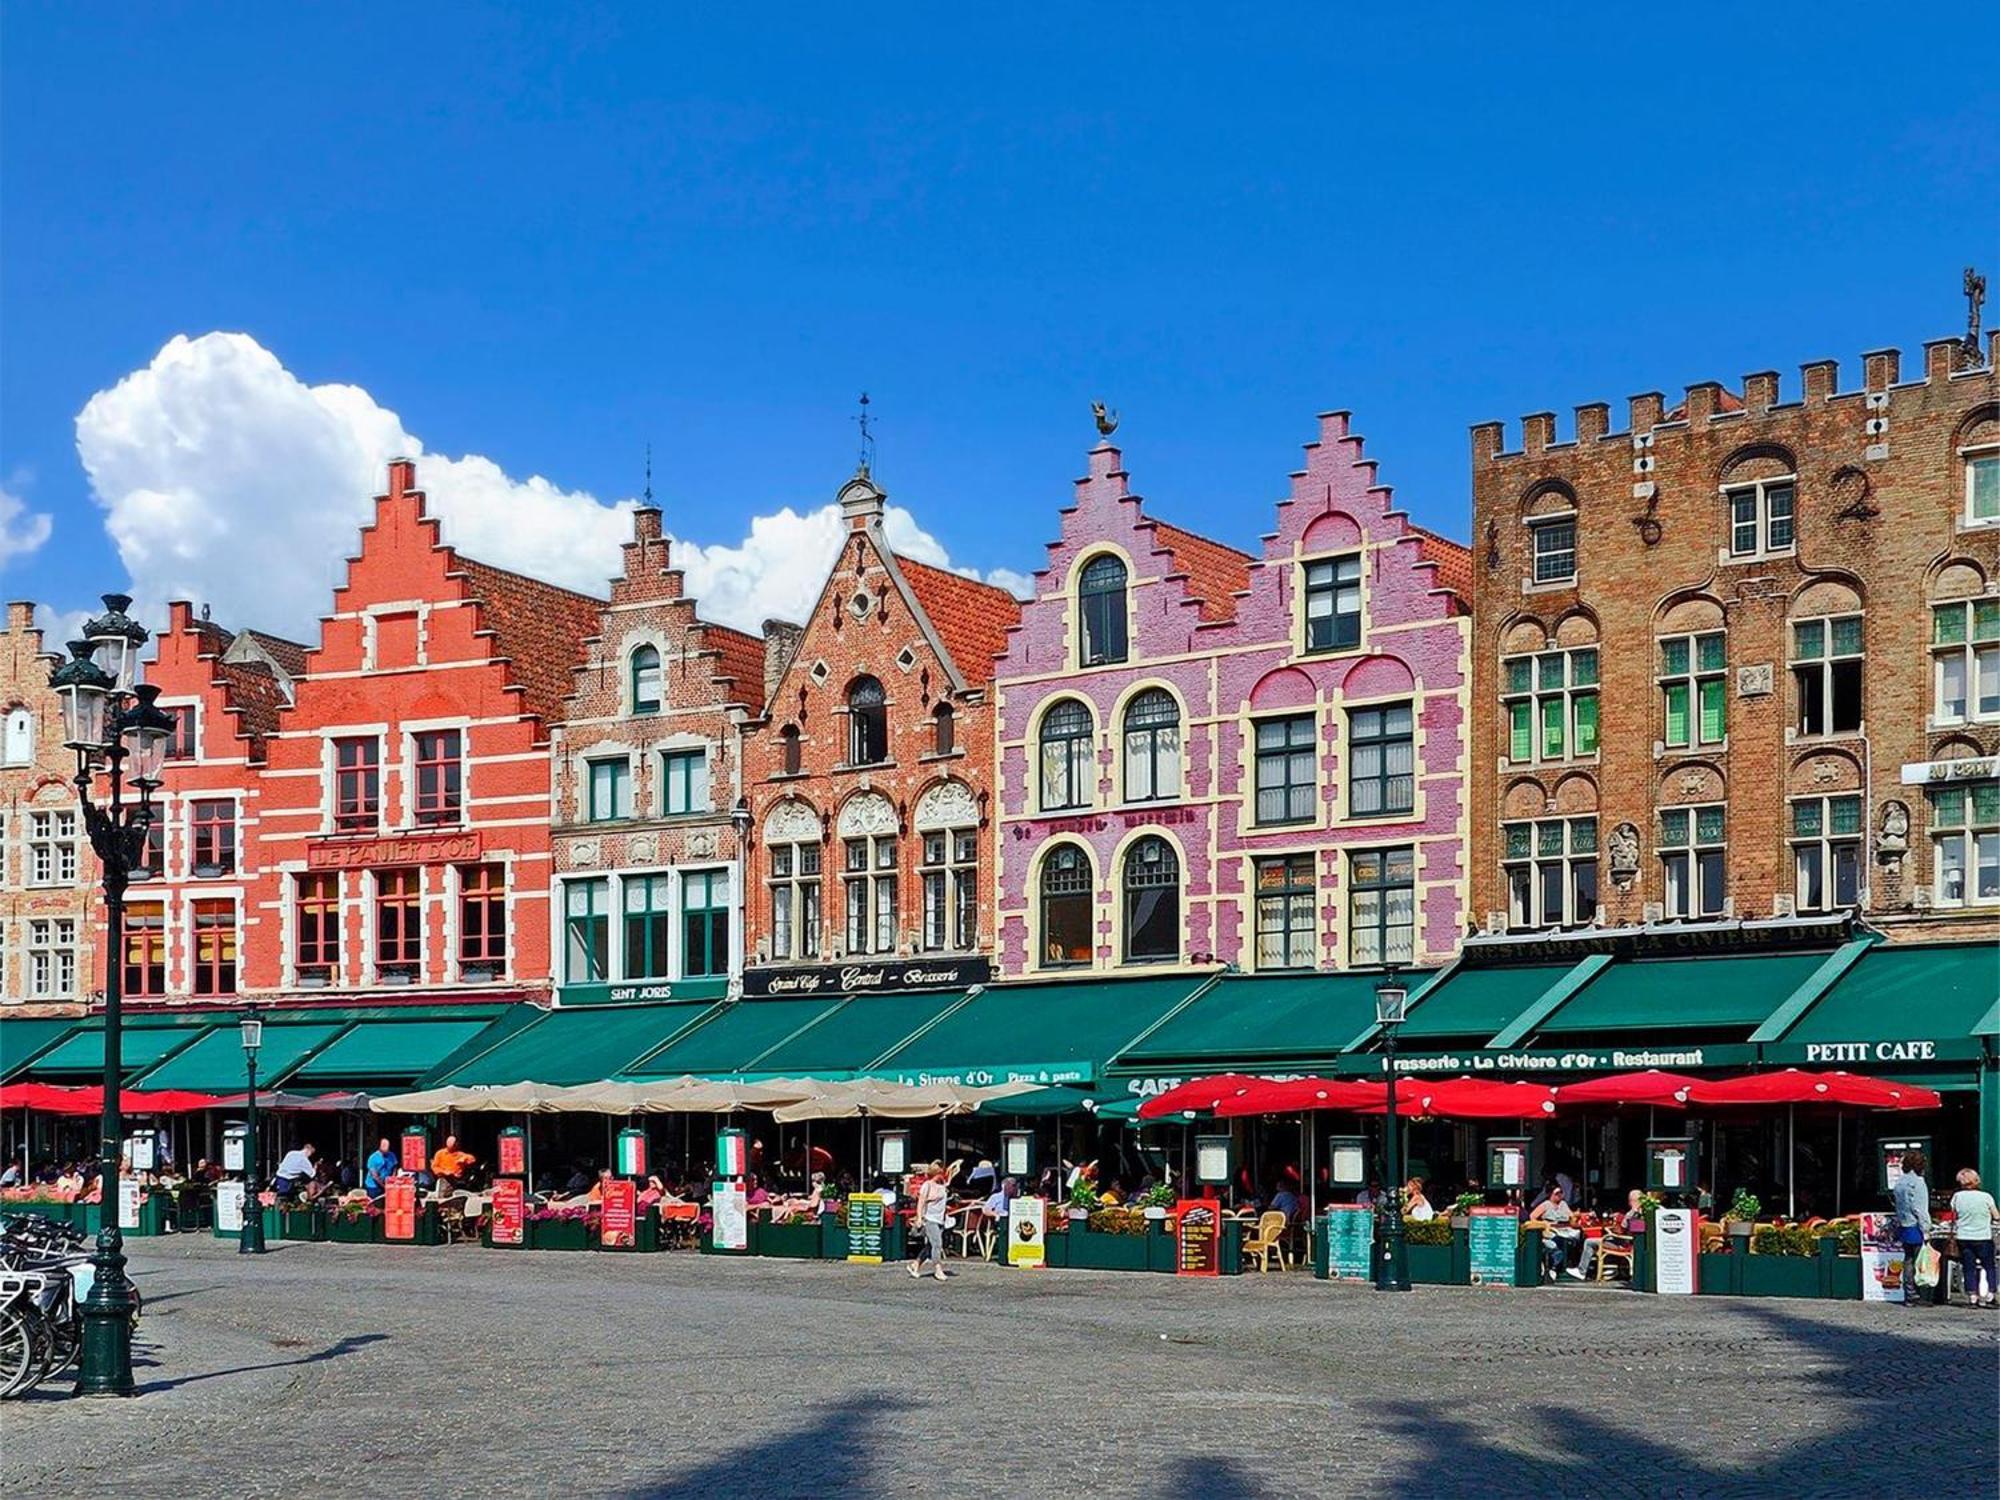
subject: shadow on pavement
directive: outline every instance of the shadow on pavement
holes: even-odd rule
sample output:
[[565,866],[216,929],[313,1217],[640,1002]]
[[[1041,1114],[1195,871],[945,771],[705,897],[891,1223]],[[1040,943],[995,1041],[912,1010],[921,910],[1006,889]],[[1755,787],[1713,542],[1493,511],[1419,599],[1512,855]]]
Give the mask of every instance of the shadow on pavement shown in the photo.
[[[254,1365],[240,1366],[148,1382],[137,1387],[137,1394],[144,1395],[168,1391],[187,1385],[228,1376],[322,1363],[341,1358],[373,1344],[387,1340],[390,1335],[374,1333],[346,1337],[324,1349],[289,1359]],[[135,1359],[135,1365],[157,1363]]]
[[[808,1425],[734,1449],[694,1469],[642,1485],[627,1492],[629,1500],[667,1500],[671,1497],[702,1496],[709,1500],[741,1495],[777,1500],[787,1496],[908,1496],[908,1484],[879,1481],[870,1472],[882,1442],[874,1432],[875,1421],[885,1413],[907,1409],[911,1403],[886,1394],[822,1407]],[[950,1435],[940,1432],[940,1443]]]

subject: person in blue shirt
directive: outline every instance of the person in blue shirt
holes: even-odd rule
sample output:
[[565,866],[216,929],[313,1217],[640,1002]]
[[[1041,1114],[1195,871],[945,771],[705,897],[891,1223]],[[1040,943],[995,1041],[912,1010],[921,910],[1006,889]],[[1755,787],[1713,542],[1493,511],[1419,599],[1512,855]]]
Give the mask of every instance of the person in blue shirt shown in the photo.
[[387,1180],[399,1170],[399,1160],[392,1150],[390,1139],[383,1138],[378,1141],[377,1149],[365,1160],[363,1187],[372,1198],[384,1195]]

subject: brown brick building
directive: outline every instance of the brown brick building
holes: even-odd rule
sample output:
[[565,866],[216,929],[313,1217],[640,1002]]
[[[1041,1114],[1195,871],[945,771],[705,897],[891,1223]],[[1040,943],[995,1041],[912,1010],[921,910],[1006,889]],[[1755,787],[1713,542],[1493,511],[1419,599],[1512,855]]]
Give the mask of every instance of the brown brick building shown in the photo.
[[1511,930],[1854,911],[1897,938],[1993,936],[2000,910],[2000,421],[1991,340],[1983,362],[1955,339],[1928,343],[1918,378],[1903,379],[1895,350],[1866,354],[1859,389],[1840,390],[1834,361],[1804,365],[1802,389],[1782,400],[1776,372],[1746,375],[1738,392],[1698,383],[1670,411],[1659,393],[1632,397],[1625,430],[1610,431],[1607,405],[1578,406],[1573,437],[1558,443],[1552,413],[1527,416],[1518,449],[1504,450],[1501,423],[1472,428],[1476,589],[1472,726],[1473,920]]
[[[801,628],[766,627],[772,655],[767,704],[743,738],[743,779],[752,832],[751,886],[746,902],[746,989],[751,993],[837,993],[854,986],[894,988],[912,958],[939,983],[983,979],[992,949],[991,780],[994,733],[988,690],[995,658],[1021,611],[1004,590],[896,555],[882,531],[885,496],[863,469],[841,489],[838,499],[849,531],[810,617]],[[835,965],[871,971],[865,979],[841,975]]]
[[594,638],[587,643],[554,738],[554,855],[559,886],[557,978],[564,1001],[664,997],[708,984],[718,995],[741,968],[739,847],[730,816],[742,789],[738,765],[739,727],[762,706],[765,646],[758,638],[702,620],[671,557],[657,508],[636,511],[633,534]]
[[8,603],[5,633],[0,638],[0,1001],[12,1016],[80,1014],[89,988],[94,931],[96,862],[83,835],[81,814],[74,787],[75,757],[65,746],[60,703],[47,681],[61,654],[46,650],[29,601]]

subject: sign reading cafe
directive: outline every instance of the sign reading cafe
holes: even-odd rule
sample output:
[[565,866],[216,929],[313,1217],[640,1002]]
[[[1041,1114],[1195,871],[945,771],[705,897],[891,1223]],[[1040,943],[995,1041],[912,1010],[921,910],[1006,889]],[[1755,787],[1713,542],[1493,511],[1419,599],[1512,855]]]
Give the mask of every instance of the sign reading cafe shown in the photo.
[[868,961],[816,966],[772,966],[745,969],[742,992],[748,997],[824,997],[919,990],[959,989],[990,982],[991,961],[982,957],[954,957],[950,958]]

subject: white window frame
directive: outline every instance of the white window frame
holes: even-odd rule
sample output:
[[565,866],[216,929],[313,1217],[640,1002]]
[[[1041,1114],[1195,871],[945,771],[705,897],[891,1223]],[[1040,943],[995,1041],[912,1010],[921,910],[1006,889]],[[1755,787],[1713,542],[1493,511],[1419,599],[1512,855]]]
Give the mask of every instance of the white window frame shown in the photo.
[[[1503,873],[1507,879],[1510,929],[1518,931],[1573,929],[1592,924],[1603,899],[1596,877],[1600,854],[1596,813],[1585,816],[1506,820],[1502,826]],[[1586,865],[1590,866],[1597,894],[1589,912],[1578,912],[1579,872]],[[1528,829],[1527,851],[1517,856],[1507,852],[1507,831],[1514,826]],[[1552,870],[1559,870],[1561,896],[1554,913],[1545,898],[1545,877]],[[1561,829],[1559,850],[1543,850],[1543,829],[1552,825]],[[1516,888],[1516,879],[1526,876],[1526,904]],[[1580,847],[1579,829],[1589,825],[1588,848]]]
[[[818,840],[773,843],[766,849],[772,872],[765,882],[771,906],[771,958],[778,961],[818,959],[826,952],[825,871],[825,848]],[[809,874],[802,872],[806,851],[810,851],[820,867]],[[817,893],[812,920],[807,922],[808,891]],[[784,874],[777,873],[780,850],[790,856]]]
[[1980,444],[1959,449],[1964,473],[1964,497],[1963,524],[1966,528],[2000,526],[2000,510],[1991,516],[1981,517],[1974,511],[1976,466],[1982,463],[1992,463],[2000,468],[2000,444]]
[[[1601,752],[1602,645],[1596,642],[1572,647],[1547,646],[1538,651],[1509,653],[1501,658],[1501,676],[1504,756],[1509,766],[1543,766],[1595,761]],[[1544,702],[1551,699],[1561,699],[1564,730],[1564,754],[1557,756],[1543,755]],[[1598,700],[1597,744],[1590,751],[1577,751],[1577,704],[1586,697]],[[1517,760],[1512,753],[1512,705],[1523,702],[1530,706],[1530,756]],[[1545,688],[1541,681],[1543,659],[1562,657],[1562,684]],[[1508,673],[1513,662],[1527,661],[1530,686],[1523,692],[1508,688]],[[1578,683],[1575,658],[1586,652],[1595,658],[1593,677],[1589,683]]]
[[27,999],[39,1001],[75,999],[77,980],[77,921],[69,917],[31,917],[28,921],[28,944]]
[[[977,945],[978,879],[978,839],[976,827],[959,827],[918,831],[921,903],[918,950],[927,953],[969,952]],[[942,921],[943,942],[932,940],[934,914]],[[941,859],[931,859],[931,840],[942,840]]]
[[[840,842],[841,931],[843,940],[843,957],[870,957],[893,956],[899,948],[899,863],[898,836],[894,833],[845,837]],[[858,887],[863,904],[861,925],[857,929],[851,908]],[[857,868],[850,863],[852,853],[858,845],[864,853],[864,863]],[[859,934],[863,945],[856,947],[853,940]]]
[[[1662,871],[1662,903],[1665,919],[1684,922],[1720,918],[1728,911],[1726,804],[1708,803],[1659,808],[1659,854]],[[1717,863],[1719,874],[1713,905],[1706,900],[1702,864],[1711,859]],[[1702,838],[1701,822],[1703,813],[1712,813],[1720,826],[1715,838]],[[1681,824],[1677,837],[1674,831],[1677,820]]]
[[[1528,517],[1525,523],[1529,531],[1529,557],[1528,584],[1530,589],[1559,589],[1574,585],[1579,578],[1580,542],[1579,512],[1573,511]],[[1570,567],[1566,574],[1544,578],[1542,574],[1543,536],[1562,526],[1569,527],[1570,539],[1568,549]],[[1560,549],[1550,548],[1550,555],[1560,556]]]
[[[1721,551],[1721,561],[1736,563],[1792,555],[1797,551],[1797,475],[1788,474],[1719,487],[1725,508],[1726,544]],[[1780,489],[1789,491],[1788,513],[1784,520],[1790,534],[1783,543],[1774,543],[1771,536],[1777,521],[1772,512],[1771,493]],[[1752,501],[1753,513],[1747,523],[1738,521],[1736,512],[1739,499],[1746,497]],[[1748,524],[1754,533],[1751,548],[1739,547],[1738,527]]]
[[[1727,632],[1719,629],[1658,636],[1656,643],[1662,742],[1669,749],[1713,748],[1727,745],[1728,701]],[[1721,734],[1711,739],[1703,735],[1701,701],[1703,687],[1710,683],[1720,683],[1723,700]],[[1677,686],[1686,690],[1688,738],[1676,743],[1669,735],[1668,694]],[[1701,642],[1712,637],[1723,641],[1723,666],[1706,670],[1701,664]],[[1682,645],[1688,654],[1685,671],[1669,671],[1665,658],[1670,645]]]
[[[1866,731],[1867,652],[1865,611],[1845,611],[1835,614],[1791,618],[1787,620],[1788,668],[1794,700],[1789,734],[1794,740],[1822,741]],[[1836,665],[1849,662],[1856,663],[1860,672],[1860,711],[1852,728],[1834,728],[1834,689]],[[1803,673],[1818,675],[1823,722],[1821,729],[1811,732],[1802,724],[1804,703],[1800,680]],[[1836,625],[1851,619],[1860,623],[1861,645],[1857,651],[1837,652],[1835,647]],[[1821,627],[1821,654],[1812,657],[1800,656],[1799,628],[1813,625]]]
[[[662,817],[694,816],[714,811],[712,775],[709,751],[707,745],[668,745],[659,750],[659,810]],[[672,765],[683,758],[694,761],[696,770],[689,780],[689,806],[676,810],[672,805],[674,778],[671,772]]]
[[[72,809],[30,809],[23,884],[30,888],[48,889],[73,888],[79,881],[78,814]],[[38,865],[46,857],[48,868],[47,876],[38,873]]]
[[[1852,906],[1858,908],[1866,901],[1865,870],[1860,854],[1867,812],[1860,792],[1815,794],[1787,799],[1786,825],[1793,866],[1793,898],[1797,912],[1826,913],[1848,909],[1848,904],[1839,902],[1835,896],[1837,867],[1843,854],[1853,861],[1855,888]],[[1852,833],[1835,833],[1832,829],[1832,812],[1834,803],[1851,799],[1857,806],[1856,828]],[[1797,811],[1803,804],[1820,803],[1819,833],[1805,836],[1798,833]],[[1815,901],[1807,899],[1806,859],[1816,858],[1822,899]]]
[[[1983,605],[2000,614],[2000,600],[1990,596],[1932,603],[1932,625],[1933,694],[1932,723],[1938,726],[2000,721],[2000,693],[1996,695],[1993,709],[1981,709],[1979,687],[1981,657],[1991,660],[1996,684],[2000,687],[2000,631],[1984,641],[1976,637],[1978,606]],[[1946,711],[1945,678],[1948,662],[1957,661],[1965,685],[1962,711],[1955,713]],[[1957,611],[1963,618],[1963,633],[1959,642],[1939,643],[1936,623],[1941,614]]]
[[[1931,789],[1927,793],[1931,831],[1933,862],[1932,896],[1935,905],[1952,909],[2000,905],[2000,872],[1990,893],[1981,894],[1978,889],[1981,868],[2000,868],[2000,789],[1992,794],[1991,816],[1982,817],[1976,802],[1976,789],[1993,783],[1969,782],[1953,787]],[[1965,881],[1965,891],[1953,897],[1945,888],[1945,850],[1953,844],[1958,848],[1958,867]],[[1957,794],[1961,800],[1960,822],[1940,823],[1940,798]],[[1994,863],[1990,866],[1980,858],[1982,844],[1991,848]]]

